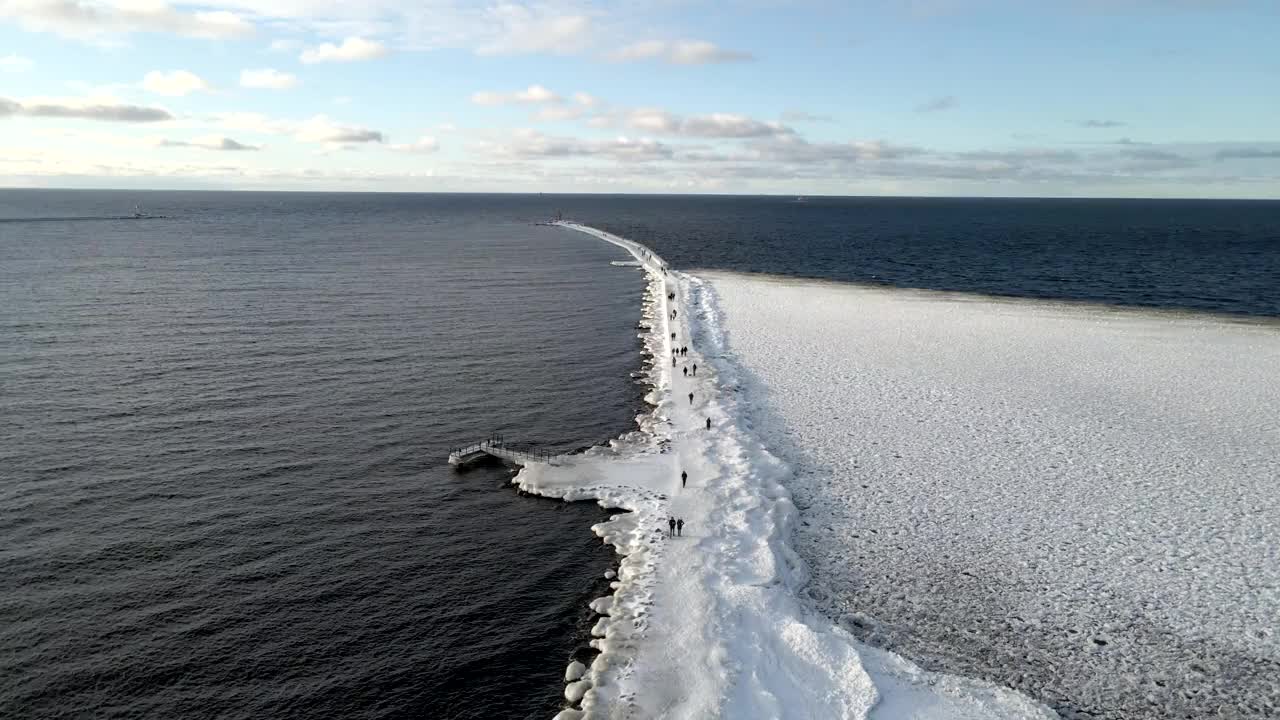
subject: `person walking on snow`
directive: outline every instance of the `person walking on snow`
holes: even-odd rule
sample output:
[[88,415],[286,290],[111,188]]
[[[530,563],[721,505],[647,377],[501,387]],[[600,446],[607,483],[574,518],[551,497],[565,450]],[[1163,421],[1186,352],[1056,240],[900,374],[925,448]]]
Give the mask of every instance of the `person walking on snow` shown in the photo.
[[676,366],[676,359],[674,356],[672,359],[672,365],[673,367]]
[[673,517],[669,517],[668,523],[669,527],[669,536],[674,537],[675,533],[676,525],[677,520]]
[[687,366],[686,368],[683,368],[683,373],[685,377],[688,377],[689,374]]
[[692,376],[696,376],[697,365],[695,362],[692,367]]
[[687,487],[687,473],[686,471],[682,471],[682,487]]
[[691,391],[688,395],[690,405],[693,401],[693,394]]
[[711,428],[711,421],[709,417],[706,420],[706,429],[709,431]]
[[676,522],[677,536],[682,536],[682,530],[684,523],[682,519],[678,519]]

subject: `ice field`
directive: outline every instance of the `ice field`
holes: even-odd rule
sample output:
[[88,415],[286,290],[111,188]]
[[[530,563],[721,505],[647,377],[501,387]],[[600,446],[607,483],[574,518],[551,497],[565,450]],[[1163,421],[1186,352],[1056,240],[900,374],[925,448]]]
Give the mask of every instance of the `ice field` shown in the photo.
[[[985,720],[1053,717],[1048,709],[1017,693],[989,683],[925,672],[895,655],[862,645],[845,629],[818,614],[800,592],[808,573],[789,545],[799,518],[787,487],[790,470],[767,451],[747,426],[740,377],[704,326],[703,285],[681,274],[664,272],[662,261],[643,247],[589,228],[564,224],[627,248],[650,276],[643,338],[649,353],[652,413],[638,419],[641,429],[606,446],[553,462],[528,464],[513,480],[524,491],[571,500],[596,500],[606,507],[625,510],[593,529],[622,556],[611,594],[591,603],[601,617],[592,632],[598,653],[588,667],[576,662],[567,667],[565,695],[571,706],[556,717],[560,720],[587,718],[791,719],[840,718]],[[683,537],[667,537],[669,516],[685,520]],[[689,354],[673,361],[673,347],[690,345]],[[697,363],[696,377],[682,372]]]
[[738,368],[740,410],[764,445],[793,469],[785,484],[801,510],[792,542],[813,575],[803,591],[808,601],[864,641],[899,652],[931,669],[977,677],[1022,690],[1071,718],[1280,717],[1280,325],[1207,316],[992,299],[709,272],[690,281],[706,316],[694,344],[728,347],[719,364]]

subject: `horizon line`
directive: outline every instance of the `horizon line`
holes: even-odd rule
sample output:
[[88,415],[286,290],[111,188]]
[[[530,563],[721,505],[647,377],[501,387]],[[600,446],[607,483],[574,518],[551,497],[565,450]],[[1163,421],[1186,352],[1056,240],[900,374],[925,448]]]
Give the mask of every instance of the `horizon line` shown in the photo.
[[1204,197],[1186,196],[1034,195],[851,195],[788,193],[715,193],[627,192],[497,191],[391,190],[312,190],[306,189],[208,188],[57,187],[41,186],[0,186],[0,192],[10,191],[99,192],[280,194],[441,195],[476,195],[587,197],[677,197],[764,198],[926,200],[1080,200],[1204,202],[1280,202],[1280,197]]

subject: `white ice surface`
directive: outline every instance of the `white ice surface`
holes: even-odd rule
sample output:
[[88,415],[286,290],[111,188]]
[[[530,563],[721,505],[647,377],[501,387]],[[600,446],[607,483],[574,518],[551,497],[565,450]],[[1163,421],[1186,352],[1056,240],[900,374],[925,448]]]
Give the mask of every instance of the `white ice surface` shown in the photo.
[[[524,491],[572,500],[593,499],[607,507],[627,510],[593,529],[622,556],[612,598],[593,602],[594,609],[607,613],[592,631],[599,653],[582,681],[591,684],[580,702],[584,718],[670,718],[747,720],[753,718],[930,718],[986,720],[1053,717],[1047,709],[1014,692],[990,684],[923,672],[895,655],[859,645],[848,632],[807,609],[797,592],[807,579],[804,567],[788,544],[798,514],[784,485],[790,471],[761,445],[744,422],[735,368],[722,361],[723,348],[690,342],[688,338],[715,336],[703,330],[694,289],[686,276],[662,271],[662,261],[643,247],[590,228],[564,224],[624,247],[642,263],[651,279],[644,310],[651,329],[643,337],[655,361],[650,370],[652,414],[638,419],[642,430],[554,465],[529,464],[513,479]],[[692,348],[679,366],[699,364],[697,378],[673,373],[671,347],[685,343]],[[665,538],[669,516],[685,519],[684,537]],[[680,471],[689,473],[688,488],[681,488]],[[680,309],[678,322],[669,320],[672,307]]]
[[819,606],[868,638],[950,670],[995,679],[1096,717],[1280,717],[1280,324],[1235,322],[1208,316],[976,298],[722,273],[701,273],[709,303],[724,313],[724,341],[744,375],[756,431],[797,470],[790,486],[803,513],[795,545],[815,574],[806,592]]

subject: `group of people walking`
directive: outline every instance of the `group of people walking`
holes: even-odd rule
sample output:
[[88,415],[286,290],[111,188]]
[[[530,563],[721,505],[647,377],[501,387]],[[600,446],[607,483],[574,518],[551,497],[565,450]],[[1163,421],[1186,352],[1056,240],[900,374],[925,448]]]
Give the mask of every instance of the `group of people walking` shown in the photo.
[[[684,519],[670,516],[668,522],[669,537],[681,537],[684,525]],[[672,365],[674,369],[678,357],[687,357],[689,350],[688,346],[672,347]],[[696,362],[692,367],[686,366],[682,371],[685,377],[696,376],[697,370]],[[681,470],[681,488],[687,488],[688,475],[687,471]],[[677,309],[671,309],[669,318],[674,321],[678,316]],[[711,421],[709,417],[705,421],[705,426],[708,432],[711,428]],[[694,399],[694,392],[688,392],[688,398],[691,405]],[[675,292],[668,292],[667,296],[668,300],[674,300]],[[676,333],[672,331],[671,336],[673,341],[676,337]]]

